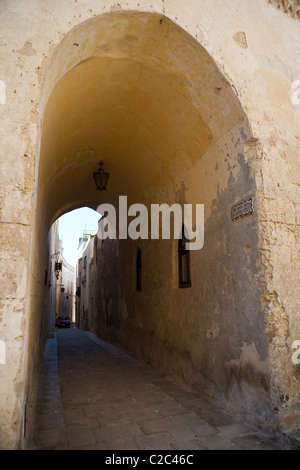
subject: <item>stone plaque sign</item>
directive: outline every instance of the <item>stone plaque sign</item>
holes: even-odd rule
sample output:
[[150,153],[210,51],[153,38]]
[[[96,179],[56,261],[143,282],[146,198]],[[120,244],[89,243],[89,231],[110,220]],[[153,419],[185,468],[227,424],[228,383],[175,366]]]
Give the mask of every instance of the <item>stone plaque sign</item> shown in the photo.
[[254,197],[251,197],[231,207],[231,217],[233,221],[246,216],[254,213],[253,198]]

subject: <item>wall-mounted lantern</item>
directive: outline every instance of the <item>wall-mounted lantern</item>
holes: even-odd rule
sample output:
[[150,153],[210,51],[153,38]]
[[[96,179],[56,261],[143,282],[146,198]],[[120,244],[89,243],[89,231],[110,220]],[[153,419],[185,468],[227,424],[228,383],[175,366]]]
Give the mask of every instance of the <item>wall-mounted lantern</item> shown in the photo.
[[109,173],[104,171],[103,167],[104,165],[103,161],[100,161],[98,171],[94,172],[93,174],[97,190],[103,191],[101,190],[106,190],[106,188],[109,176]]

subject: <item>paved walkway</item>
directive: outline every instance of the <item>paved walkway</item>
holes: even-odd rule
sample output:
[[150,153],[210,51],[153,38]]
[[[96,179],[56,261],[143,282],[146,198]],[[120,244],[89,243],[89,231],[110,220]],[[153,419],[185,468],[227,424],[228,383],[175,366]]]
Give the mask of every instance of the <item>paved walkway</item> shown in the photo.
[[28,440],[27,449],[60,450],[78,449],[126,450],[182,450],[280,449],[284,448],[280,443],[273,440],[269,436],[237,418],[227,414],[224,410],[184,389],[118,349],[102,341],[91,333],[72,328],[57,331],[52,339],[48,339],[41,369],[35,413],[35,422],[28,423]]

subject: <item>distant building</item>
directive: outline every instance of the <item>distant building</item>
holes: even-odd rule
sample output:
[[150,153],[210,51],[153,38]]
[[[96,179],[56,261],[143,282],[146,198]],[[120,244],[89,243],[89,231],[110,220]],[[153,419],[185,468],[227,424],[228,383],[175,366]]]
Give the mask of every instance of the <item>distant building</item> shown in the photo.
[[66,315],[70,317],[72,321],[75,321],[75,267],[71,266],[62,256],[62,262],[61,281],[59,284],[59,299],[57,311],[57,315]]
[[86,329],[91,329],[91,325],[89,319],[89,311],[92,311],[93,301],[93,296],[91,296],[89,287],[93,282],[93,278],[90,274],[90,260],[93,260],[95,234],[89,231],[85,231],[82,238],[79,239],[79,243],[77,255],[78,259],[76,269],[76,323],[79,328]]

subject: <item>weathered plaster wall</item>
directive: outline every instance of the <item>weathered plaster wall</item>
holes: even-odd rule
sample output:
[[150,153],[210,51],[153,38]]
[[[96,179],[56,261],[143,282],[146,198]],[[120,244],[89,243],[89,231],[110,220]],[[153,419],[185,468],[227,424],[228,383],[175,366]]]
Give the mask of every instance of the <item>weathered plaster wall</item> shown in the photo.
[[83,241],[83,242],[79,249],[79,257],[80,261],[77,265],[77,280],[78,278],[77,286],[80,290],[80,295],[77,295],[77,316],[76,323],[81,329],[93,330],[93,323],[94,313],[93,309],[94,303],[94,299],[96,298],[95,291],[97,291],[98,286],[97,281],[92,270],[92,266],[97,260],[96,255],[94,258],[94,237],[87,236],[87,239]]
[[45,314],[43,320],[45,324],[43,328],[46,333],[50,333],[55,324],[55,317],[59,296],[59,281],[56,277],[55,268],[55,263],[60,260],[61,252],[61,242],[59,239],[59,230],[58,221],[55,221],[50,228],[47,239],[47,248],[46,257],[47,263],[45,268],[46,270],[44,280],[44,302]]
[[66,261],[64,257],[62,257],[62,270],[61,274],[59,278],[59,307],[57,308],[56,315],[65,315],[69,316],[71,320],[74,318],[74,312],[75,292],[74,288],[75,284],[75,268]]
[[[257,214],[232,222],[230,209],[233,204],[256,193],[255,184],[245,160],[244,148],[250,134],[246,123],[241,122],[223,137],[190,168],[183,176],[172,183],[156,189],[156,193],[149,195],[148,207],[150,220],[150,204],[164,202],[170,205],[174,203],[205,204],[205,240],[203,249],[190,252],[192,287],[182,289],[178,288],[178,240],[102,241],[96,238],[98,271],[96,286],[91,295],[98,298],[97,311],[99,321],[93,326],[96,333],[119,343],[133,354],[198,389],[227,400],[246,412],[255,413],[258,420],[264,421],[270,417],[270,364],[268,356],[268,345],[264,331],[264,318],[260,309],[259,256],[257,226]],[[136,292],[136,259],[138,247],[142,256],[142,292]]]
[[[38,182],[41,136],[46,103],[56,83],[78,62],[83,51],[77,46],[76,29],[68,36],[73,27],[79,25],[79,31],[83,31],[81,23],[105,12],[128,10],[156,12],[169,18],[197,40],[214,60],[239,100],[250,123],[252,140],[244,153],[256,186],[258,248],[260,255],[257,259],[258,278],[262,290],[260,310],[269,344],[272,405],[281,409],[298,401],[299,367],[291,362],[291,346],[294,340],[299,339],[299,197],[299,105],[291,103],[291,84],[300,76],[299,41],[299,22],[288,13],[275,9],[264,0],[210,0],[182,2],[171,0],[130,0],[116,4],[108,1],[56,1],[27,0],[22,3],[12,0],[1,3],[1,105],[1,225],[2,247],[1,296],[1,339],[6,345],[6,364],[0,364],[1,448],[14,448],[20,445],[24,407],[30,379],[36,366],[42,345],[39,340],[44,300],[42,287],[46,262],[46,238],[50,223],[48,219],[51,213],[54,218],[64,211],[88,201],[91,205],[97,203],[88,192],[81,200],[55,197],[58,186],[54,185],[44,201],[51,201],[43,207],[37,207],[37,190],[48,183],[47,178]],[[239,367],[247,360],[254,363],[264,371],[265,355],[258,356],[252,344],[240,345],[240,356],[236,355],[230,365],[232,369]],[[57,47],[64,38],[72,42],[69,50]],[[56,63],[56,67],[50,67],[50,56]],[[55,154],[50,152],[47,158],[55,158]]]

